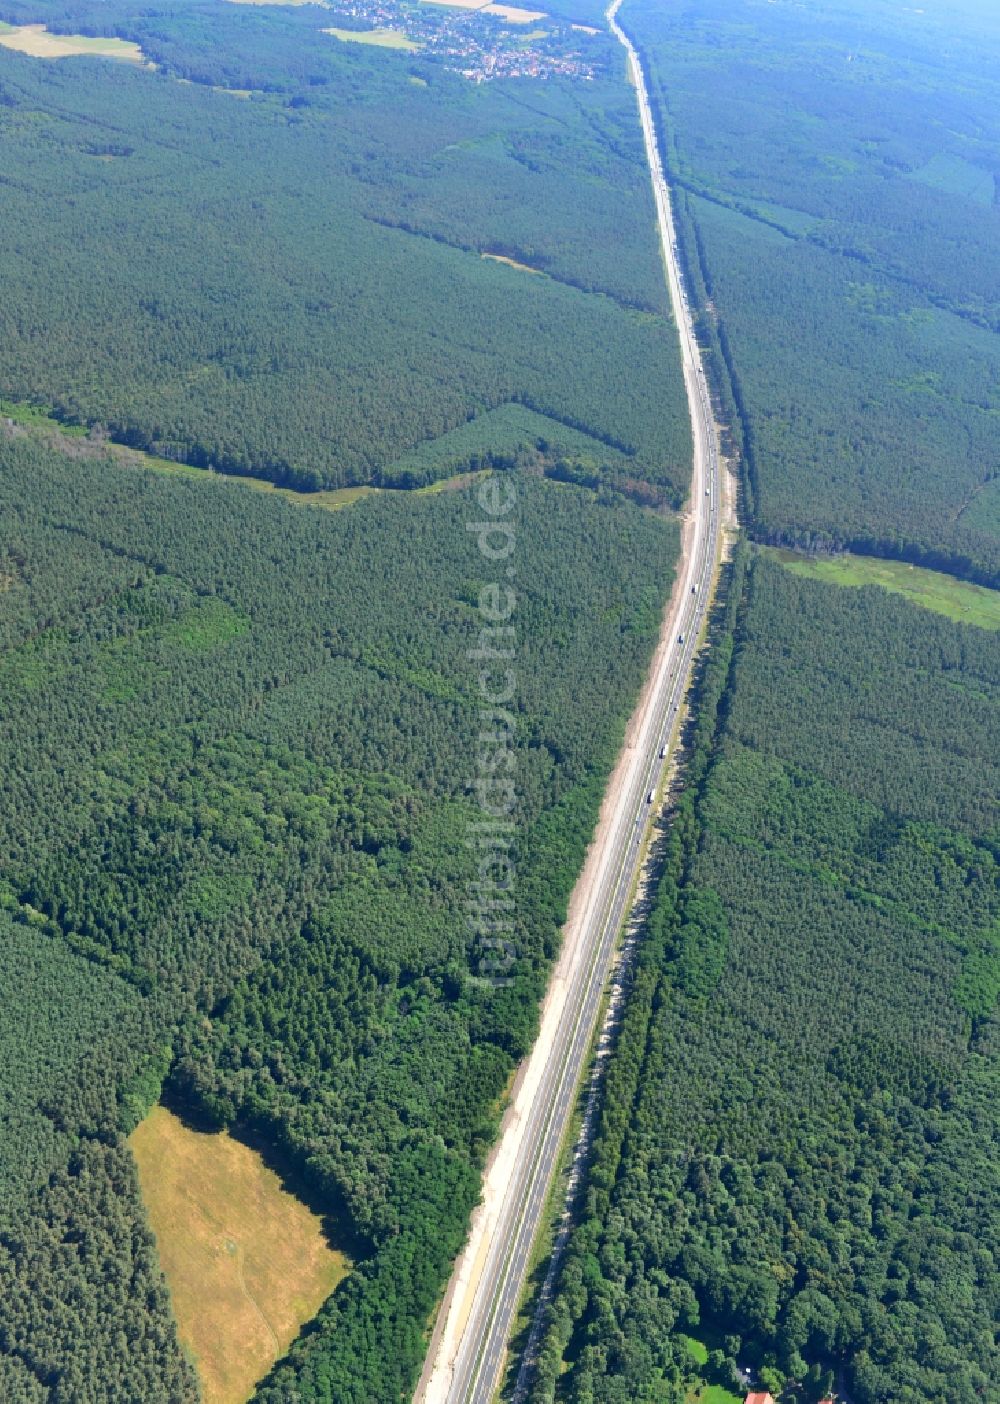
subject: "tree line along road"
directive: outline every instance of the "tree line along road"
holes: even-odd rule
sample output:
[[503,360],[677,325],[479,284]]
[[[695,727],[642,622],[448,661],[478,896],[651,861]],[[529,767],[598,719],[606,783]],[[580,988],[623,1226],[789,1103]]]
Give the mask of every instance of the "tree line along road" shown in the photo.
[[622,0],[615,0],[607,12],[609,28],[625,49],[635,86],[671,302],[678,331],[693,437],[692,488],[678,577],[647,686],[629,728],[630,739],[609,784],[602,819],[571,904],[562,952],[552,977],[537,1042],[522,1071],[484,1182],[484,1197],[440,1312],[414,1404],[489,1404],[496,1393],[531,1254],[585,1068],[619,936],[637,880],[658,790],[670,759],[672,739],[710,603],[723,531],[729,511],[707,381],[678,262],[673,212],[657,144],[645,77],[635,48],[616,18]]

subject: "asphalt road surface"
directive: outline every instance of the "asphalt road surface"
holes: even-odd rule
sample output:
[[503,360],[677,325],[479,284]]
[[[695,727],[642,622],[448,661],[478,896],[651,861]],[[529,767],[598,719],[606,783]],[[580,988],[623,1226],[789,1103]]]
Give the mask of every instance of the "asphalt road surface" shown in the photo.
[[682,593],[671,647],[654,665],[652,702],[632,742],[636,752],[613,822],[607,830],[592,898],[583,915],[583,941],[559,1022],[525,1122],[520,1148],[491,1237],[484,1246],[458,1309],[457,1346],[439,1347],[415,1396],[423,1404],[490,1404],[498,1387],[509,1338],[530,1257],[590,1049],[618,938],[639,871],[656,796],[669,761],[668,753],[710,603],[723,521],[722,480],[709,392],[677,260],[676,239],[670,200],[656,141],[645,78],[635,48],[615,18],[622,0],[615,0],[606,14],[610,29],[626,49],[636,90],[674,316],[677,323],[692,424],[694,457],[688,529],[679,571]]

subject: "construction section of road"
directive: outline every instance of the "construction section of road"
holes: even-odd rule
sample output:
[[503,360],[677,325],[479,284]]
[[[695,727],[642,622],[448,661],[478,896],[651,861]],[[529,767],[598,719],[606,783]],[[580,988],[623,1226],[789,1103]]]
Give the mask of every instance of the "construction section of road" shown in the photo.
[[621,0],[616,0],[606,14],[611,31],[625,47],[636,91],[672,306],[678,330],[692,426],[694,456],[689,507],[685,517],[678,574],[648,678],[606,792],[597,829],[570,904],[561,950],[544,1002],[538,1039],[520,1070],[498,1141],[485,1172],[482,1202],[473,1218],[470,1235],[442,1303],[415,1404],[489,1404],[497,1389],[532,1250],[586,1067],[619,937],[636,884],[659,789],[669,763],[677,723],[710,604],[724,529],[735,522],[732,488],[722,467],[708,387],[678,264],[675,227],[643,73],[637,53],[616,19]]

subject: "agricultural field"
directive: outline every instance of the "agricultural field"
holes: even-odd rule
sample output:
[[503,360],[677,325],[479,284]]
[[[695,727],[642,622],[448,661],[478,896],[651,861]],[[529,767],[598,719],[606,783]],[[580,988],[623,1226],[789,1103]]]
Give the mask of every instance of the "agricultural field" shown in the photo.
[[156,1106],[131,1135],[128,1143],[137,1163],[141,1190],[177,1320],[179,1339],[197,1367],[205,1404],[245,1404],[253,1389],[350,1270],[350,1258],[328,1245],[322,1220],[290,1193],[254,1150],[224,1133],[192,1130],[166,1108]]
[[452,8],[477,10],[483,7],[487,0],[421,0],[421,3],[434,4],[445,6]]
[[547,18],[546,12],[531,10],[519,6],[497,3],[488,3],[482,7],[483,13],[496,15],[512,23],[523,24],[529,24]]
[[323,29],[324,33],[331,35],[344,42],[354,42],[379,47],[407,51],[417,51],[421,46],[410,40],[403,31],[388,29],[358,30],[341,29],[331,27]]
[[996,199],[996,178],[990,169],[966,160],[959,156],[936,153],[926,164],[911,173],[911,178],[932,188],[991,207]]
[[140,47],[132,42],[111,37],[107,38],[49,32],[44,24],[33,24],[14,26],[4,24],[0,29],[0,46],[37,58],[54,59],[83,55],[124,60],[141,64],[145,60]]

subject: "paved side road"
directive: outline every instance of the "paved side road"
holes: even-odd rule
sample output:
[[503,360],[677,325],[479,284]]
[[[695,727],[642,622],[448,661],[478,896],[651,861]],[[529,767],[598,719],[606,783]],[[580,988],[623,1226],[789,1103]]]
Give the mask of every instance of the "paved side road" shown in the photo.
[[414,1404],[490,1404],[500,1381],[508,1341],[531,1252],[587,1060],[617,942],[638,873],[657,792],[669,760],[669,750],[710,601],[727,507],[707,383],[680,274],[670,199],[657,146],[645,78],[635,49],[616,19],[621,0],[615,0],[606,14],[612,32],[625,48],[636,89],[672,306],[679,335],[692,427],[694,455],[691,494],[678,577],[647,686],[630,726],[628,740],[608,788],[601,820],[571,904],[562,952],[551,980],[538,1041],[520,1073],[497,1148],[486,1171],[484,1198],[442,1307]]

